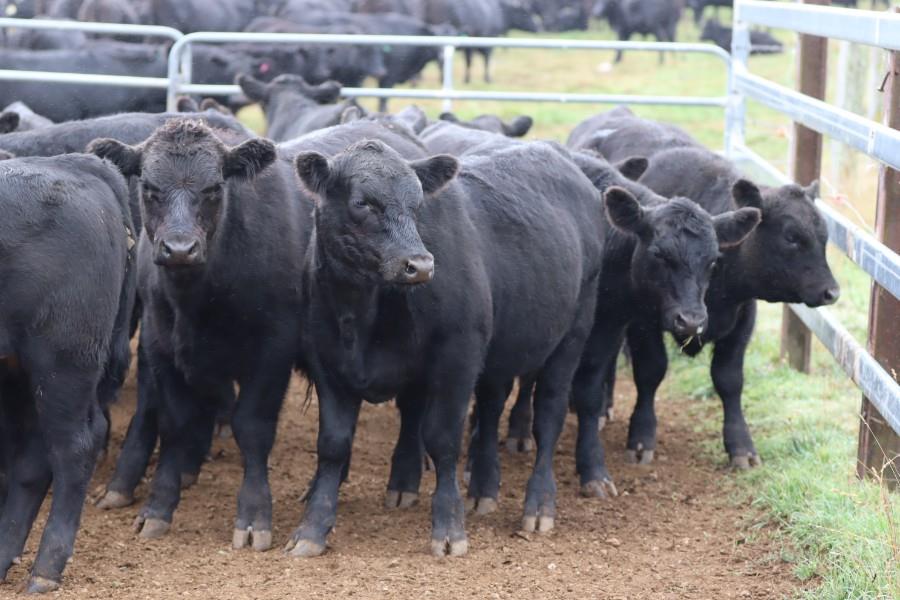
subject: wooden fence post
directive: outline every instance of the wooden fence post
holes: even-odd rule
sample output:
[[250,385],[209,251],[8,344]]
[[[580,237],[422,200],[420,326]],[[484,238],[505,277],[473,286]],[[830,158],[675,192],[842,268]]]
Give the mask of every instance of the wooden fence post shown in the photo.
[[[900,480],[900,437],[890,426],[867,399],[863,397],[858,454],[858,473],[860,477],[871,475],[882,478],[892,488],[896,488]],[[900,376],[900,300],[874,282],[870,306],[868,350],[888,373],[897,380]],[[900,252],[900,172],[883,165],[880,170],[876,216],[876,235],[888,247],[895,252]],[[885,126],[900,130],[900,52],[892,51],[888,63],[888,73],[884,87]]]
[[[826,90],[828,39],[823,37],[800,34],[797,55],[797,78],[800,92],[818,99],[824,99]],[[822,135],[795,122],[792,141],[790,169],[793,180],[802,185],[807,185],[820,178],[823,145]],[[786,304],[783,309],[781,354],[793,368],[803,372],[810,372],[810,362],[812,333]],[[830,0],[804,0],[804,4],[830,5]]]

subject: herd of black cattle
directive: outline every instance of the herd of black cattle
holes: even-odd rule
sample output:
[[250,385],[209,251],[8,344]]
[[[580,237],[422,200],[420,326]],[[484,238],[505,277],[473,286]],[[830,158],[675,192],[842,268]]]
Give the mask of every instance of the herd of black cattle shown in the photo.
[[[435,470],[431,546],[435,555],[462,555],[468,550],[463,515],[495,510],[500,482],[499,420],[517,377],[520,384],[505,443],[509,450],[537,452],[523,507],[523,529],[544,532],[554,528],[557,492],[552,460],[568,409],[579,417],[575,463],[583,495],[600,498],[617,495],[605,462],[600,432],[611,405],[617,355],[627,342],[638,392],[626,448],[631,462],[650,463],[656,446],[655,393],[668,368],[663,334],[670,332],[689,356],[713,344],[711,376],[724,408],[723,441],[733,467],[748,468],[760,462],[742,413],[743,358],[754,327],[757,301],[833,304],[840,292],[826,261],[827,230],[814,204],[816,186],[765,187],[745,179],[729,161],[702,147],[682,129],[640,118],[623,107],[591,117],[574,128],[566,144],[520,140],[533,123],[525,116],[508,123],[489,115],[465,123],[450,113],[433,122],[418,108],[372,115],[340,97],[341,84],[285,73],[265,81],[258,68],[236,77],[247,100],[263,105],[270,139],[256,136],[216,101],[181,100],[181,113],[133,112],[55,123],[19,105],[0,118],[10,132],[0,135],[0,539],[0,582],[18,558],[52,482],[53,502],[27,586],[32,593],[54,590],[70,558],[90,477],[109,439],[108,411],[129,370],[131,337],[137,333],[138,403],[112,477],[97,504],[107,509],[129,506],[159,441],[159,462],[134,526],[143,539],[167,534],[183,487],[196,480],[219,423],[229,422],[243,459],[244,479],[238,494],[233,546],[263,551],[273,544],[268,459],[291,373],[299,370],[314,386],[319,405],[318,466],[305,498],[304,514],[286,547],[293,556],[321,555],[335,522],[339,487],[351,468],[350,453],[361,403],[395,400],[401,423],[387,487],[386,506],[404,508],[416,502],[426,455]],[[471,405],[464,502],[456,470]]]

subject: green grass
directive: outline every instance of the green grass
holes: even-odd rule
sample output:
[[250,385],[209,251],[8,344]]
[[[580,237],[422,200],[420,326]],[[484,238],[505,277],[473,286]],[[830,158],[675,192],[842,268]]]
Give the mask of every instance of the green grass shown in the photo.
[[[779,358],[781,306],[761,304],[757,331],[746,358],[744,404],[765,467],[724,480],[737,501],[753,500],[752,525],[776,524],[784,543],[783,557],[794,562],[796,575],[807,582],[803,597],[821,599],[900,599],[900,498],[886,495],[878,484],[857,481],[855,471],[860,394],[822,346],[814,345],[813,372],[810,377],[790,370]],[[673,95],[722,95],[725,90],[725,70],[716,58],[698,55],[667,56],[665,67],[659,68],[656,53],[627,52],[622,64],[612,67],[612,52],[529,50],[496,50],[493,87],[481,83],[481,59],[476,59],[472,85],[462,85],[462,56],[456,58],[455,80],[459,89],[483,89]],[[679,356],[673,347],[670,375],[661,391],[664,396],[695,399],[690,408],[699,429],[708,434],[704,451],[717,460],[724,460],[720,439],[721,411],[708,374],[709,352],[693,360]],[[534,116],[535,126],[529,137],[564,140],[574,125],[608,106],[485,102],[457,102],[453,110],[464,119],[490,112],[508,118],[522,113]],[[845,180],[825,180],[823,188],[826,199],[856,222],[870,228],[874,211],[876,173],[870,160],[861,160]],[[842,300],[831,309],[857,340],[865,340],[871,280],[833,248],[828,257],[843,290]],[[786,172],[791,128],[790,120],[752,101],[748,104],[747,137],[750,146]],[[722,110],[703,108],[638,107],[639,115],[680,124],[705,145],[721,149],[723,136]],[[786,45],[782,55],[751,57],[750,70],[778,83],[793,87],[795,39],[791,34],[775,33]],[[609,28],[599,27],[595,31],[563,34],[572,39],[611,39]],[[255,106],[240,115],[254,130],[264,130],[264,118]],[[697,41],[699,31],[685,18],[679,32],[679,41]],[[433,65],[426,70],[421,85],[426,88],[439,87],[438,69]],[[440,102],[416,102],[433,118],[440,113]],[[831,148],[826,144],[823,173],[831,173]],[[831,43],[830,65],[837,65],[838,45]],[[399,110],[411,102],[393,100],[391,110]],[[375,100],[363,100],[363,105],[374,111]],[[834,98],[834,74],[828,97]]]

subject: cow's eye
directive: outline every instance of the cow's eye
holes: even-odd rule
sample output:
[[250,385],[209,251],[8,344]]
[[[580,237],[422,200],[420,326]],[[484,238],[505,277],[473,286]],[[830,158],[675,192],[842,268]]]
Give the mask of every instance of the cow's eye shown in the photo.
[[789,245],[794,246],[798,246],[801,244],[801,240],[800,236],[796,233],[792,231],[788,231],[785,235],[785,240]]
[[712,260],[708,265],[707,270],[709,271],[707,272],[712,272],[716,266],[717,265],[717,261],[716,260]]
[[222,183],[217,183],[203,189],[201,194],[208,196],[217,195],[221,192],[222,188]]

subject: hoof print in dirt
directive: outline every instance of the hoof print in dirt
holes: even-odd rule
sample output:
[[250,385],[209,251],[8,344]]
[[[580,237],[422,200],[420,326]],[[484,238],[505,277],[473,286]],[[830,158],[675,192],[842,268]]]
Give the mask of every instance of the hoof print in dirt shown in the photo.
[[468,542],[466,538],[459,540],[450,540],[445,538],[443,539],[432,539],[431,544],[431,552],[433,556],[440,557],[446,556],[455,557],[462,556],[466,554],[468,550]]
[[759,456],[754,453],[744,453],[740,454],[737,454],[731,457],[729,466],[733,470],[739,471],[748,470],[755,467],[761,466],[762,462]]
[[581,496],[586,497],[605,499],[612,497],[617,497],[618,493],[614,483],[611,479],[604,479],[591,481],[581,486]]
[[235,549],[241,549],[249,547],[258,552],[263,552],[269,550],[272,546],[272,532],[264,530],[256,531],[249,529],[235,529],[233,533],[232,547]]
[[465,502],[466,512],[478,515],[486,515],[497,511],[498,507],[498,503],[496,499],[489,497],[476,498],[468,497]]
[[389,490],[386,495],[385,500],[385,508],[390,509],[397,509],[395,508],[405,509],[414,506],[418,503],[418,493]]
[[133,523],[133,530],[143,539],[157,539],[161,538],[167,534],[171,527],[171,523],[165,521],[161,519],[138,516]]

